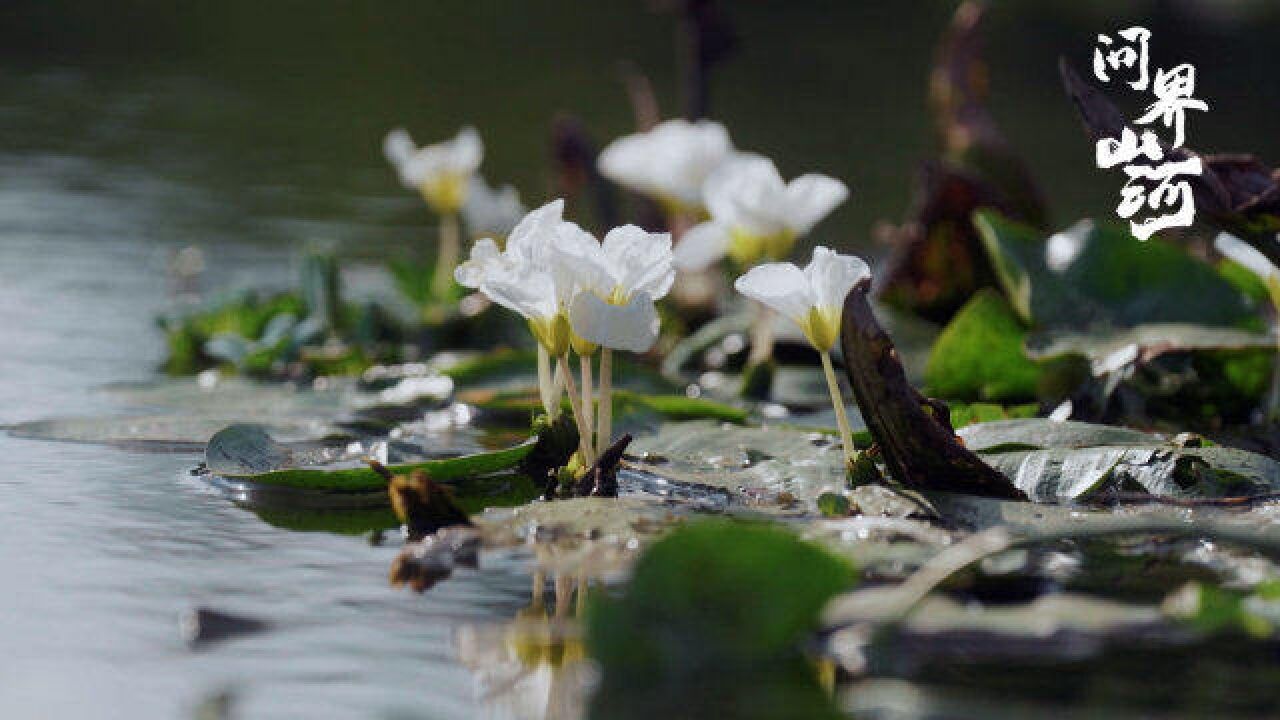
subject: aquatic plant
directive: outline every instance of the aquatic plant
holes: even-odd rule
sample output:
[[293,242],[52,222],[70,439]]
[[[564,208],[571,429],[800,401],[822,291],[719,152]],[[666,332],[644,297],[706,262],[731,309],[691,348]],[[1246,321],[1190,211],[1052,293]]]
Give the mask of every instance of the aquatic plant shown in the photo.
[[506,184],[496,188],[490,186],[480,174],[476,173],[471,178],[465,201],[461,209],[462,218],[469,236],[476,240],[488,238],[503,242],[520,220],[528,211],[521,200],[519,192],[514,186]]
[[[601,348],[599,410],[597,440],[598,447],[609,445],[612,433],[612,351],[616,349],[642,353],[651,349],[660,332],[660,321],[655,302],[666,296],[675,280],[671,237],[669,233],[650,233],[632,224],[610,230],[599,245],[570,248],[564,258],[577,275],[582,286],[570,306],[570,322],[575,336]],[[579,351],[583,380],[584,408],[590,408],[591,347],[585,345]]]
[[[686,272],[697,272],[728,256],[740,268],[748,268],[762,260],[783,261],[789,256],[798,238],[809,232],[816,224],[847,198],[849,189],[840,180],[820,174],[805,174],[786,183],[772,161],[760,155],[743,154],[725,163],[708,177],[702,191],[711,219],[688,230],[677,247],[674,260],[677,268]],[[751,349],[743,389],[750,388],[753,370],[765,365],[772,358],[773,326],[771,313],[762,305],[753,323]]]
[[566,255],[586,254],[599,245],[595,238],[577,225],[563,220],[563,200],[555,200],[528,214],[511,233],[504,251],[498,252],[494,241],[477,243],[469,260],[456,270],[455,279],[462,285],[476,288],[496,303],[524,317],[539,346],[539,390],[546,413],[556,415],[559,393],[555,390],[549,364],[549,359],[555,359],[567,388],[575,419],[578,423],[584,458],[591,459],[591,429],[584,424],[586,418],[568,360],[572,337],[568,308],[579,286],[572,267],[565,260]]
[[385,157],[394,166],[404,186],[419,191],[429,207],[440,219],[440,237],[432,289],[437,298],[444,297],[449,290],[453,272],[461,252],[457,217],[467,201],[472,178],[483,160],[484,150],[481,138],[474,128],[468,126],[461,129],[455,137],[449,140],[419,148],[404,128],[395,128],[385,138],[383,148]]
[[782,260],[788,257],[798,238],[804,235],[848,197],[848,188],[840,180],[821,174],[805,174],[786,183],[771,159],[755,154],[742,154],[726,162],[708,177],[703,187],[703,198],[711,219],[690,229],[676,251],[675,262],[678,269],[688,271],[700,270],[727,256],[741,267],[748,267],[762,260]]
[[855,285],[871,276],[870,267],[858,257],[840,254],[819,245],[814,250],[811,261],[803,270],[792,263],[769,263],[756,266],[737,279],[734,286],[739,292],[797,323],[812,346],[819,352],[832,402],[844,451],[851,466],[856,458],[851,429],[830,354],[840,335],[843,305],[846,297]]
[[602,175],[657,202],[668,216],[669,223],[676,216],[698,216],[705,212],[703,187],[707,177],[735,153],[727,130],[722,124],[707,120],[692,122],[679,118],[659,123],[647,131],[627,135],[615,140],[602,150],[596,163]]

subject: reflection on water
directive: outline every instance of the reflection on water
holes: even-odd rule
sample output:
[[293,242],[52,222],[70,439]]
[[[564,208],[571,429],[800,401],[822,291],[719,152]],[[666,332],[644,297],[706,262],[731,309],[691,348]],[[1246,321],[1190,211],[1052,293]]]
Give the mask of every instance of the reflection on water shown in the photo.
[[529,605],[517,613],[513,621],[497,625],[468,625],[459,629],[456,638],[459,660],[473,672],[478,695],[485,706],[487,717],[506,720],[575,720],[585,716],[586,699],[594,681],[594,668],[585,655],[579,620],[584,607],[588,585],[585,579],[560,574],[554,578],[551,603],[546,602],[546,577],[539,572],[534,574]]

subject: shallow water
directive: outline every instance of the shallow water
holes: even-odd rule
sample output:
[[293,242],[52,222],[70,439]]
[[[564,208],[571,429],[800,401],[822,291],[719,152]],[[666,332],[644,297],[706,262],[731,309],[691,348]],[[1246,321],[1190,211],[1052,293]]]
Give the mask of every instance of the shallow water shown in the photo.
[[[0,679],[0,717],[183,717],[206,698],[230,689],[235,709],[251,717],[387,716],[474,717],[477,711],[469,672],[456,662],[452,634],[461,625],[509,618],[528,601],[528,576],[520,558],[492,558],[482,575],[463,571],[425,597],[389,588],[385,576],[396,547],[370,547],[362,538],[274,529],[188,474],[198,455],[130,452],[108,447],[34,441],[0,434]],[[148,102],[142,91],[137,98],[116,97],[118,131],[98,143],[78,136],[76,149],[49,147],[73,138],[49,138],[0,156],[0,302],[6,350],[0,356],[0,422],[9,423],[55,416],[117,413],[126,410],[99,388],[109,383],[152,379],[163,348],[152,317],[169,303],[166,258],[192,227],[211,246],[209,287],[291,282],[291,245],[230,241],[226,236],[262,187],[227,195],[193,189],[165,167],[165,138],[158,138],[151,155],[120,165],[99,157],[106,147],[143,131],[128,109]],[[179,616],[198,605],[267,622],[268,630],[189,650],[179,630]],[[78,91],[82,79],[56,74],[28,77],[24,103],[41,97],[49,113]],[[18,131],[38,125],[39,108],[0,107],[3,124]]]

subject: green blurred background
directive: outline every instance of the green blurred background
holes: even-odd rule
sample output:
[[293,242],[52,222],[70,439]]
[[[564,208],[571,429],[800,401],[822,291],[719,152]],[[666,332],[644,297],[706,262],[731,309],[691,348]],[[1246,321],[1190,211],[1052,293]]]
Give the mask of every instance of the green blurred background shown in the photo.
[[[239,0],[204,3],[140,0],[93,3],[74,0],[7,0],[0,12],[0,128],[9,151],[98,158],[123,174],[134,168],[180,183],[179,200],[198,216],[203,195],[221,209],[216,217],[177,216],[194,234],[256,236],[269,242],[317,233],[355,244],[400,238],[393,228],[424,220],[412,197],[400,192],[378,149],[388,128],[403,123],[422,141],[444,137],[466,122],[479,127],[489,148],[483,172],[492,180],[514,182],[531,202],[548,194],[549,121],[558,111],[578,115],[599,143],[632,129],[632,116],[619,71],[621,61],[632,61],[653,80],[664,116],[680,113],[680,36],[675,17],[650,0],[484,2]],[[738,50],[712,76],[711,116],[727,123],[738,146],[772,155],[787,175],[813,170],[840,176],[854,189],[853,200],[819,228],[816,240],[867,250],[873,221],[900,218],[908,203],[915,167],[936,149],[924,95],[933,49],[956,4],[950,1],[742,0],[721,3],[739,38]],[[1139,22],[1153,29],[1153,64],[1191,61],[1199,67],[1199,94],[1212,108],[1189,119],[1189,144],[1204,150],[1251,151],[1280,162],[1280,86],[1273,74],[1280,65],[1280,3],[1232,1],[1132,2],[1053,0],[991,3],[987,36],[994,115],[1038,177],[1059,226],[1085,215],[1112,215],[1120,180],[1093,167],[1092,153],[1060,88],[1055,63],[1062,54],[1087,71],[1094,35]],[[100,168],[77,179],[90,185],[105,182]]]

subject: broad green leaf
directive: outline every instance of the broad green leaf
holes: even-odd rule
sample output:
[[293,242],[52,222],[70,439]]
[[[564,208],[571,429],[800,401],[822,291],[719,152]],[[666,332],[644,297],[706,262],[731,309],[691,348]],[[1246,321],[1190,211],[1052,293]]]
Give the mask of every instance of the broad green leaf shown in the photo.
[[979,211],[974,219],[1007,297],[1025,323],[1047,327],[1083,327],[1100,323],[1118,326],[1131,326],[1146,323],[1191,323],[1211,325],[1232,325],[1249,320],[1253,313],[1247,298],[1210,265],[1186,253],[1182,248],[1156,239],[1141,242],[1119,226],[1083,221],[1044,240],[1037,230],[1008,220],[990,211]]
[[[275,442],[262,427],[250,425],[233,425],[214,435],[206,448],[206,462],[211,472],[224,477],[247,480],[263,485],[318,490],[356,493],[383,490],[387,482],[369,467],[322,468],[297,467],[292,453]],[[517,466],[532,450],[536,443],[529,441],[503,450],[407,464],[389,466],[394,474],[404,474],[418,469],[425,470],[435,481],[448,482],[509,470]]]
[[925,380],[930,394],[941,397],[971,400],[1014,401],[1034,398],[1042,370],[1026,356],[1023,348],[1026,332],[1020,320],[1000,293],[988,288],[980,291],[969,300],[938,338],[931,352],[925,371]]
[[642,685],[687,682],[687,673],[700,674],[784,668],[801,659],[801,644],[807,633],[817,629],[821,609],[831,597],[855,583],[852,566],[778,527],[720,520],[688,524],[653,544],[638,560],[629,583],[617,600],[597,595],[587,617],[588,644],[593,657],[601,664],[605,682]]

